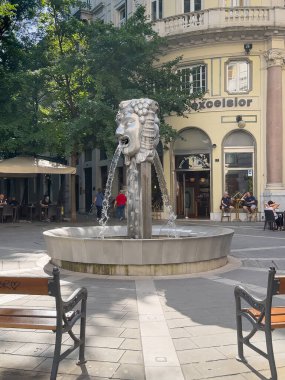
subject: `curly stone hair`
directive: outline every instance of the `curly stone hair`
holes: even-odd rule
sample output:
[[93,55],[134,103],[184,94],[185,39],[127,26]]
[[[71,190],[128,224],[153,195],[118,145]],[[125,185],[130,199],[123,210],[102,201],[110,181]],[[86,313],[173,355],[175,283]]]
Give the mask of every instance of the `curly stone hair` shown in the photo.
[[[146,161],[152,161],[154,157],[154,153],[155,149],[158,144],[159,140],[159,119],[157,115],[159,108],[158,103],[152,99],[144,98],[139,99],[135,99],[124,101],[119,104],[119,110],[117,114],[116,121],[119,124],[122,119],[124,118],[127,113],[134,113],[138,115],[140,123],[142,127],[141,138],[141,145],[140,150],[136,156],[136,162],[139,163]],[[129,158],[127,158],[125,163],[129,162]]]

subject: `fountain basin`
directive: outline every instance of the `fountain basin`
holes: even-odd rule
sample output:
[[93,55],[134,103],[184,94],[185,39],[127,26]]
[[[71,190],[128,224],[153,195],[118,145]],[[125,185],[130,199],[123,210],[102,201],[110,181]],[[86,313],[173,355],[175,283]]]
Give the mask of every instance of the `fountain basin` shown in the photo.
[[220,267],[226,264],[234,231],[227,228],[194,226],[177,228],[179,238],[168,238],[166,226],[153,226],[152,231],[153,239],[128,239],[126,226],[109,226],[104,232],[104,240],[98,237],[103,227],[91,226],[89,227],[66,227],[49,230],[44,232],[44,237],[47,244],[47,251],[52,263],[62,268],[73,271],[105,275],[114,275],[155,276],[186,274],[207,271]]

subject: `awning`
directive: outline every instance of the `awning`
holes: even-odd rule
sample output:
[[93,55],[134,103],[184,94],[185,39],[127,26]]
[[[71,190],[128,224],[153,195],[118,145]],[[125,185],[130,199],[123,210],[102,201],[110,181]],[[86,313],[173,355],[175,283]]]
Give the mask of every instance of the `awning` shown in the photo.
[[0,176],[10,177],[13,176],[17,177],[25,175],[34,174],[76,174],[76,168],[74,167],[64,165],[47,160],[39,158],[25,156],[23,157],[16,157],[0,161]]

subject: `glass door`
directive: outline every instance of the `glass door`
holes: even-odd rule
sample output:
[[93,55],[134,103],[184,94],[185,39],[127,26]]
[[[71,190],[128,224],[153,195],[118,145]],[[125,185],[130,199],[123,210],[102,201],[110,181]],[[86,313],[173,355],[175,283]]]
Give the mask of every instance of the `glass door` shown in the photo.
[[208,218],[210,214],[210,171],[187,171],[177,172],[177,216],[181,218]]

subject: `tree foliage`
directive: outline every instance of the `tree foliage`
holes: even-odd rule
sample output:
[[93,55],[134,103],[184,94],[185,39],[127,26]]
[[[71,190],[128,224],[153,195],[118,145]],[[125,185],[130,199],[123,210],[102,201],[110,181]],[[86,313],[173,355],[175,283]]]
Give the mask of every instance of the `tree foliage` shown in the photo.
[[[181,116],[190,109],[194,99],[202,94],[187,95],[181,89],[179,76],[175,71],[180,58],[166,63],[159,62],[159,56],[167,46],[166,40],[158,36],[146,20],[143,7],[139,7],[133,16],[120,28],[97,21],[87,24],[72,16],[71,9],[76,2],[71,0],[47,0],[42,2],[42,8],[37,10],[32,6],[30,10],[35,16],[33,27],[33,38],[19,37],[15,31],[10,33],[1,41],[0,62],[0,132],[3,137],[0,142],[0,151],[7,154],[48,152],[54,155],[67,156],[87,148],[99,147],[113,153],[115,141],[115,117],[120,101],[128,99],[146,97],[155,99],[160,104],[161,135],[165,142],[175,137],[175,130],[165,123],[165,116],[173,112]],[[15,18],[15,3],[10,1],[10,7],[0,8],[0,30],[2,18]],[[28,12],[26,7],[26,13],[21,13],[19,21]],[[25,4],[34,3],[27,0]]]

